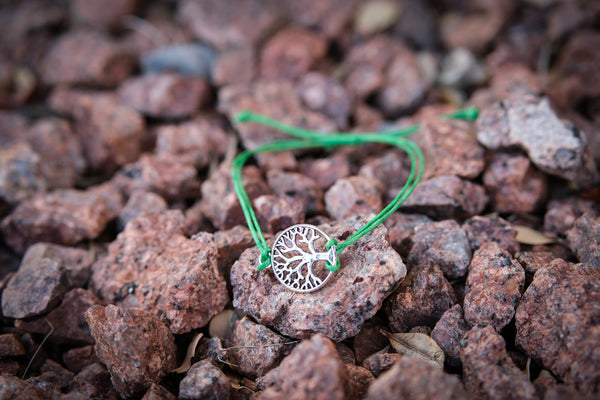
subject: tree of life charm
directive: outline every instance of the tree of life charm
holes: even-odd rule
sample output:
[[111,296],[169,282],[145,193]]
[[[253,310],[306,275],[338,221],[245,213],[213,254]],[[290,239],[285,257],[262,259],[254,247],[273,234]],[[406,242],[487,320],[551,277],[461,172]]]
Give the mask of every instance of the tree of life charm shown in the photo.
[[289,227],[278,235],[271,250],[271,265],[275,275],[282,284],[291,290],[304,293],[315,291],[324,285],[332,274],[326,267],[326,262],[335,265],[337,258],[335,246],[326,251],[326,244],[329,240],[328,236],[320,230],[312,225],[301,224]]

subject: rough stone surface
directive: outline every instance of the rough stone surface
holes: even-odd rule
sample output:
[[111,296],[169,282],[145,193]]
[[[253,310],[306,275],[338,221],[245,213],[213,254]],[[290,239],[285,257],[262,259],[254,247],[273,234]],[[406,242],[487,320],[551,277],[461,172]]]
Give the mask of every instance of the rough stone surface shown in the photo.
[[200,183],[197,178],[197,171],[193,164],[182,163],[178,157],[172,155],[158,156],[151,154],[143,154],[138,160],[130,164],[125,165],[122,169],[118,171],[111,181],[118,188],[128,197],[135,191],[141,190],[154,192],[160,195],[168,201],[181,200],[199,196],[200,190]]
[[364,399],[367,392],[368,388],[375,378],[371,372],[367,369],[357,365],[346,364],[346,368],[350,387],[351,395],[350,393],[349,398],[353,400],[357,400]]
[[79,347],[68,350],[63,354],[63,362],[66,367],[72,372],[77,373],[81,372],[84,368],[99,361],[95,354],[93,345],[89,345],[87,346]]
[[523,267],[528,275],[529,274],[528,278],[534,275],[540,269],[546,266],[552,262],[556,257],[549,251],[523,251],[515,254],[515,258]]
[[470,265],[465,288],[464,309],[465,320],[472,326],[479,325],[490,325],[498,331],[505,327],[513,317],[525,283],[525,272],[522,266],[506,251],[502,249],[494,242],[488,242],[475,251]]
[[[231,229],[223,231],[216,231],[213,236],[215,244],[217,248],[217,263],[219,271],[223,277],[229,277],[231,268],[233,264],[240,256],[244,250],[255,245],[255,244],[250,231],[246,226],[237,225]],[[265,238],[270,238],[270,236],[266,234]],[[227,279],[228,285],[229,283],[229,279]]]
[[451,279],[455,279],[465,275],[471,259],[471,249],[466,234],[454,220],[446,220],[444,221],[424,223],[415,227],[415,232],[412,238],[413,245],[408,256],[408,265],[414,266],[424,263],[432,263],[437,265],[443,271],[444,275]]
[[369,370],[372,374],[376,377],[387,371],[402,358],[402,355],[395,353],[375,353],[366,358],[362,363],[362,366]]
[[4,316],[15,318],[27,318],[42,314],[50,310],[60,303],[64,295],[70,288],[85,285],[89,276],[92,258],[87,251],[68,248],[45,243],[40,243],[30,247],[24,256],[18,271],[11,277],[2,293],[2,312]]
[[309,339],[304,341],[297,345],[291,353],[281,362],[280,366],[271,371],[258,381],[259,388],[263,390],[256,398],[260,399],[279,399],[284,398],[292,400],[299,399],[345,399],[349,391],[347,369],[337,354],[334,344],[328,339],[318,334]]
[[86,367],[74,377],[72,381],[67,388],[66,393],[63,398],[69,400],[97,398],[103,400],[118,400],[120,397],[115,390],[111,381],[111,376],[105,367],[98,362],[94,362]]
[[210,87],[207,81],[202,78],[175,74],[163,73],[159,74],[152,74],[131,78],[123,83],[120,87],[118,93],[120,100],[125,104],[143,114],[149,117],[170,119],[188,117],[205,105],[210,99]]
[[208,360],[202,360],[192,365],[183,379],[180,383],[179,388],[179,398],[189,400],[211,399],[220,400],[226,400],[230,399],[230,384],[226,375],[218,368]]
[[106,28],[117,27],[125,16],[135,14],[139,4],[134,0],[110,0],[106,2],[103,0],[75,0],[70,3],[70,9],[76,20],[81,21],[94,26]]
[[119,167],[133,161],[139,157],[145,137],[145,124],[141,115],[131,108],[119,103],[114,96],[100,92],[87,92],[70,89],[59,88],[53,92],[49,100],[50,107],[60,113],[76,119],[74,129],[81,141],[84,153],[90,167],[95,170],[109,174],[113,172]]
[[409,254],[410,250],[413,246],[413,238],[416,228],[422,224],[432,222],[430,218],[426,216],[418,214],[406,214],[399,212],[394,212],[384,223],[388,230],[388,234],[391,245],[398,253],[405,257]]
[[143,394],[152,384],[158,381],[170,371],[175,365],[176,349],[173,336],[168,328],[155,316],[145,311],[139,310],[127,310],[111,305],[105,307],[96,305],[86,310],[85,317],[95,341],[95,351],[99,358],[107,367],[111,375],[111,379],[116,390],[124,397],[130,397]]
[[24,331],[33,333],[46,334],[52,331],[48,339],[51,342],[61,344],[63,343],[71,345],[76,344],[80,345],[87,344],[93,344],[94,342],[84,318],[84,314],[87,309],[93,305],[99,304],[99,300],[90,291],[80,288],[76,288],[66,293],[62,302],[58,307],[54,309],[45,317],[29,321],[19,320],[15,321],[15,327]]
[[284,79],[295,79],[304,75],[311,67],[325,56],[327,49],[327,41],[325,37],[317,33],[291,26],[280,31],[267,41],[263,47],[260,59],[260,75],[267,78]]
[[320,214],[324,212],[325,208],[323,200],[323,192],[316,181],[300,173],[287,172],[277,169],[272,169],[267,172],[267,181],[275,193],[280,196],[286,195],[297,199],[303,204],[304,212],[308,215]]
[[[258,271],[256,267],[259,256],[258,248],[247,249],[232,268],[231,277],[234,299],[234,306],[250,314],[260,323],[273,327],[282,334],[298,338],[306,338],[318,332],[334,340],[339,341],[357,334],[363,322],[372,317],[380,308],[384,299],[401,279],[406,275],[406,269],[399,256],[391,247],[386,239],[386,228],[380,225],[367,235],[345,249],[339,256],[342,267],[332,276],[327,284],[314,293],[295,293],[282,286],[270,270]],[[321,225],[319,229],[341,242],[365,224],[364,218],[355,217],[341,221],[337,225],[327,224]]]
[[600,392],[600,358],[596,344],[600,338],[597,321],[600,314],[598,306],[600,302],[600,274],[598,270],[587,264],[570,264],[563,260],[555,260],[546,267],[539,270],[535,275],[533,281],[524,294],[516,313],[516,344],[530,356],[539,362],[564,382],[590,394]]
[[183,234],[183,216],[181,212],[173,210],[162,214],[142,216],[130,222],[125,229],[109,247],[107,256],[98,260],[92,267],[92,276],[89,284],[102,301],[115,304],[125,308],[137,308],[152,312],[168,325],[174,334],[180,334],[206,325],[212,317],[223,309],[227,300],[225,282],[217,270],[217,250],[210,234],[201,233],[188,240]]
[[166,389],[166,388],[160,385],[153,383],[145,394],[142,398],[142,400],[177,400],[177,397]]
[[301,173],[315,180],[321,189],[326,190],[332,186],[339,179],[348,177],[350,174],[350,162],[343,154],[337,153],[330,156],[332,157],[317,159],[306,159],[300,162],[300,169]]
[[48,400],[52,399],[52,396],[36,386],[28,382],[24,381],[13,375],[0,371],[0,398],[7,399],[20,399],[43,400]]
[[600,271],[600,218],[593,218],[586,214],[577,219],[571,229],[567,233],[567,241],[571,249],[582,263],[591,265]]
[[37,242],[45,241],[68,245],[75,244],[85,239],[94,239],[103,231],[109,221],[116,217],[122,205],[122,199],[117,190],[109,185],[104,185],[90,188],[84,191],[72,189],[58,189],[50,193],[38,195],[20,203],[18,207],[7,217],[3,220],[0,226],[6,241],[16,252],[21,253],[29,246]]
[[463,381],[468,392],[476,398],[497,399],[537,399],[535,389],[524,373],[517,368],[506,351],[506,343],[502,337],[494,331],[492,326],[475,327],[466,333],[461,342],[462,347],[460,355],[463,366]]
[[332,218],[337,219],[346,218],[355,215],[367,215],[371,213],[377,213],[381,211],[382,205],[381,193],[378,191],[377,183],[372,180],[362,176],[351,176],[353,177],[339,179],[325,194],[325,204],[327,211]]
[[120,212],[117,218],[117,226],[120,231],[124,229],[128,222],[143,214],[158,214],[167,210],[168,205],[164,198],[157,194],[148,191],[140,190],[135,190],[130,195],[127,202]]
[[365,322],[362,326],[358,334],[354,337],[353,344],[353,348],[355,355],[357,364],[361,364],[369,356],[384,349],[389,344],[389,340],[380,331],[385,328],[383,322],[376,317]]
[[444,352],[445,356],[445,363],[453,367],[457,367],[461,365],[460,358],[461,340],[464,335],[470,328],[463,316],[463,310],[460,304],[455,304],[444,313],[436,324],[431,333],[431,338],[435,340],[436,342]]
[[236,84],[248,84],[253,80],[256,74],[256,58],[253,49],[243,48],[221,52],[214,63],[212,73],[212,80],[215,85],[220,86],[224,86]]
[[585,137],[570,124],[560,120],[551,108],[547,98],[524,97],[516,101],[507,101],[482,110],[482,114],[477,121],[478,127],[478,139],[486,148],[497,149],[513,146],[518,146],[526,151],[530,159],[541,171],[570,181],[581,186],[592,185],[598,181],[599,175],[593,159],[586,150],[586,144]]
[[384,194],[385,201],[390,201],[397,196],[400,191],[403,187],[409,175],[411,166],[410,158],[399,149],[393,149],[384,153],[368,158],[359,171],[359,175],[367,178],[377,183],[379,191]]
[[425,262],[418,265],[412,266],[406,277],[401,283],[397,291],[388,298],[385,310],[389,320],[390,328],[395,332],[405,332],[417,326],[426,326],[433,327],[445,311],[458,301],[451,285],[444,277],[442,270],[432,262]]
[[291,226],[296,224],[300,224],[304,222],[304,208],[301,200],[288,196],[264,195],[256,198],[252,203],[259,223],[262,231],[274,234]]
[[453,175],[445,175],[421,181],[413,193],[402,205],[401,210],[405,212],[409,210],[430,216],[434,218],[469,217],[481,213],[488,202],[488,198],[483,187],[477,184],[464,180]]
[[0,150],[0,201],[11,205],[15,205],[19,202],[29,198],[36,194],[45,192],[49,187],[49,183],[45,175],[41,157],[34,151],[28,143],[22,142],[16,142]]
[[546,176],[534,168],[527,157],[519,154],[495,153],[483,176],[484,185],[489,194],[495,210],[502,213],[519,213],[524,214],[534,212],[543,204],[547,191]]
[[578,218],[585,214],[593,218],[600,216],[600,206],[590,200],[586,200],[579,197],[570,196],[563,199],[556,199],[549,202],[546,208],[547,210],[544,216],[544,233],[556,236],[565,236],[568,230],[572,228]]
[[232,333],[230,339],[228,340],[227,361],[231,363],[231,368],[240,373],[253,379],[260,377],[278,365],[281,360],[291,349],[293,344],[263,325],[257,324],[246,318],[234,323]]
[[513,255],[520,250],[520,246],[516,239],[517,231],[511,226],[509,222],[500,217],[495,216],[490,218],[479,216],[474,216],[465,221],[462,226],[463,231],[465,231],[471,247],[473,251],[477,250],[486,242],[494,242],[502,249],[506,250]]
[[26,354],[26,351],[22,343],[20,342],[19,337],[16,333],[6,333],[0,335],[0,359],[8,357],[21,356]]
[[351,108],[351,102],[343,86],[333,79],[323,74],[315,72],[308,72],[302,76],[297,88],[298,94],[303,104],[312,111],[320,112],[335,121],[338,129],[346,129]]
[[113,86],[119,83],[131,73],[134,66],[134,60],[122,47],[105,35],[97,31],[80,30],[67,33],[60,37],[50,49],[41,64],[40,73],[42,80],[47,84],[53,85],[58,84],[84,84],[106,86]]

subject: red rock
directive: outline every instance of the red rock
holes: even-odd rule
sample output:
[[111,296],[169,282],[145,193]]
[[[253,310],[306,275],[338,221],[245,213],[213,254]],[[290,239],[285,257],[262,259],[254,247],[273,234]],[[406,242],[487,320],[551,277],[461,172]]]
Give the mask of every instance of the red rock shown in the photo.
[[[246,225],[246,221],[243,214],[238,198],[234,190],[231,174],[231,166],[224,162],[215,173],[204,182],[201,187],[204,214],[209,218],[215,227],[221,230],[229,229],[237,225]],[[262,195],[271,194],[271,190],[262,177],[260,172],[255,166],[248,166],[242,169],[242,182],[250,200],[251,201]]]
[[149,117],[171,119],[188,117],[210,102],[210,86],[204,78],[167,73],[160,74],[151,74],[131,78],[122,83],[118,91],[118,95],[122,103]]
[[475,327],[466,333],[461,342],[462,348],[460,355],[463,366],[463,381],[468,392],[476,398],[497,399],[537,399],[534,387],[529,381],[524,373],[518,369],[508,355],[506,349],[506,343],[502,337],[494,331],[493,327],[489,325],[485,327]]
[[[491,77],[491,87],[497,100],[503,100],[509,98],[530,95],[540,95],[543,91],[540,76],[536,74],[523,64],[514,62],[495,67]],[[490,60],[494,55],[488,56],[488,65],[491,61]]]
[[401,283],[399,287],[387,300],[385,311],[389,320],[390,328],[395,332],[405,332],[417,326],[423,325],[433,327],[445,311],[456,303],[456,296],[449,282],[445,279],[441,269],[436,264],[425,262],[419,265],[412,266],[406,277]]
[[325,204],[327,211],[332,218],[339,219],[357,215],[368,215],[371,213],[378,213],[382,207],[381,194],[378,189],[377,185],[374,181],[362,176],[351,176],[353,177],[339,179],[325,194]]
[[176,156],[181,163],[192,164],[198,169],[206,168],[212,160],[216,160],[218,156],[223,156],[227,150],[228,142],[228,137],[224,129],[223,123],[215,118],[207,117],[199,117],[194,120],[182,123],[179,125],[168,125],[162,126],[157,129],[157,135],[155,152],[159,156],[172,155]]
[[34,377],[27,378],[27,381],[36,385],[47,393],[52,395],[53,398],[62,397],[62,392],[74,378],[74,374],[71,372],[65,369],[58,363],[47,358],[40,369],[40,374]]
[[471,249],[466,234],[454,220],[446,220],[438,222],[428,222],[417,226],[412,239],[413,245],[408,256],[408,264],[414,266],[424,263],[431,263],[437,265],[446,276],[451,279],[455,279],[465,275],[471,259]]
[[567,241],[571,249],[582,263],[591,265],[600,271],[600,218],[591,218],[587,213],[576,220],[572,228],[567,233]]
[[253,0],[249,1],[237,0],[226,4],[218,0],[209,0],[201,2],[191,1],[183,1],[178,8],[178,18],[183,25],[192,32],[197,39],[209,43],[218,49],[246,47],[251,47],[256,44],[274,29],[279,22],[281,13],[279,3],[275,1],[267,1]]
[[25,200],[32,197],[36,194],[45,192],[48,188],[49,184],[44,173],[44,169],[41,157],[32,149],[30,145],[24,142],[16,142],[0,150],[0,200],[10,205],[15,205],[21,201]]
[[153,383],[145,394],[142,398],[142,400],[175,400],[178,398],[170,392],[164,387],[160,385]]
[[385,201],[391,201],[400,191],[403,187],[410,173],[411,166],[409,157],[405,153],[398,149],[392,149],[382,154],[378,154],[367,159],[359,171],[359,175],[377,183],[379,191],[384,194]]
[[74,348],[66,351],[63,355],[62,359],[65,366],[71,371],[75,373],[79,373],[86,367],[99,361],[95,354],[94,349],[92,345],[82,347]]
[[22,343],[20,342],[19,337],[16,333],[6,333],[0,335],[0,358],[19,356],[25,355],[26,351]]
[[481,213],[485,207],[488,201],[484,188],[477,184],[464,180],[452,175],[445,175],[421,181],[413,193],[402,205],[401,211],[405,212],[408,210],[427,215],[434,218],[468,217]]
[[109,174],[113,172],[119,167],[137,159],[141,152],[145,137],[145,124],[140,114],[131,108],[119,103],[114,96],[98,92],[86,92],[69,89],[56,89],[48,100],[52,109],[75,119],[75,131],[81,141],[86,159],[92,169]]
[[182,200],[197,197],[200,192],[200,183],[197,178],[197,169],[191,164],[181,162],[179,158],[173,155],[158,156],[151,154],[143,154],[137,161],[126,165],[112,178],[111,183],[118,187],[128,198],[134,191],[151,191],[158,194],[168,201]]
[[304,208],[302,203],[299,199],[284,195],[280,197],[273,195],[262,195],[253,200],[253,206],[262,231],[274,234],[287,228],[293,225],[304,223]]
[[179,399],[194,400],[213,398],[216,399],[222,399],[226,400],[230,398],[230,384],[226,375],[208,360],[204,360],[194,363],[180,383],[179,388]]
[[72,344],[93,344],[94,342],[84,318],[84,314],[87,309],[93,305],[99,304],[99,300],[89,291],[85,289],[77,288],[66,293],[62,302],[58,307],[54,309],[45,317],[33,320],[24,321],[20,320],[15,321],[15,327],[27,332],[42,334],[47,334],[51,333],[48,340],[53,343],[74,345]]
[[119,192],[109,185],[91,187],[84,191],[71,189],[58,189],[50,193],[37,195],[23,202],[7,217],[3,220],[0,226],[6,241],[17,252],[22,253],[29,246],[37,242],[46,241],[69,245],[77,243],[85,239],[94,239],[103,231],[107,223],[115,217],[120,210],[122,201]]
[[451,399],[456,400],[470,398],[460,380],[454,375],[450,375],[428,362],[416,357],[402,357],[395,365],[372,383],[365,399],[370,400],[391,400],[400,398],[405,399]]
[[206,325],[212,317],[223,309],[228,299],[225,282],[217,270],[217,251],[210,233],[201,233],[188,240],[183,234],[183,216],[181,212],[173,210],[162,214],[141,216],[129,223],[125,229],[109,247],[107,256],[97,261],[92,267],[90,286],[103,302],[116,304],[125,308],[141,309],[151,312],[167,324],[173,333],[181,334]]
[[87,366],[80,372],[74,378],[67,389],[67,393],[62,397],[67,400],[85,399],[96,398],[102,400],[116,400],[120,398],[113,386],[111,382],[111,378],[109,373],[104,366],[97,362]]
[[600,338],[596,323],[599,313],[597,305],[600,301],[600,272],[590,265],[582,264],[573,265],[561,259],[555,260],[546,267],[538,270],[520,302],[516,315],[516,326],[517,330],[516,341],[517,346],[568,385],[574,385],[577,389],[589,394],[598,393],[600,379],[599,371],[600,359],[597,351],[591,351]]
[[140,190],[135,190],[130,195],[126,204],[120,212],[117,218],[118,229],[122,231],[129,221],[133,220],[143,214],[160,214],[168,209],[167,202],[159,195],[151,192]]
[[96,342],[95,351],[99,358],[107,367],[111,375],[111,379],[116,390],[124,397],[131,397],[143,393],[154,383],[158,381],[175,367],[176,359],[176,349],[173,336],[167,326],[161,323],[157,317],[145,311],[139,310],[127,310],[111,305],[104,307],[95,305],[88,309],[84,315]]
[[279,169],[272,169],[267,172],[267,181],[269,185],[278,196],[290,196],[300,201],[303,206],[304,212],[308,215],[320,214],[324,212],[325,208],[323,200],[323,192],[316,181],[300,173],[286,172]]
[[590,200],[586,200],[579,197],[571,197],[573,196],[562,199],[551,200],[548,204],[546,213],[544,216],[544,233],[559,236],[565,236],[568,230],[572,228],[578,218],[586,214],[593,218],[600,216],[600,207]]
[[350,388],[351,393],[348,398],[352,400],[359,400],[365,398],[368,388],[375,378],[371,372],[365,368],[355,365],[346,364],[346,369],[347,371]]
[[517,304],[521,296],[525,280],[525,273],[523,267],[506,251],[502,249],[494,242],[489,242],[482,245],[474,254],[470,265],[465,288],[464,309],[465,320],[472,326],[479,325],[490,325],[498,331],[505,327],[513,318]]
[[395,353],[375,353],[366,358],[362,363],[362,366],[369,370],[372,374],[376,377],[387,371],[402,358],[402,355]]
[[460,304],[455,304],[446,311],[440,318],[431,332],[431,336],[444,352],[445,356],[445,363],[453,367],[459,367],[461,364],[460,358],[461,340],[464,335],[470,328],[463,316],[463,310]]
[[357,363],[360,364],[369,356],[380,351],[389,345],[389,340],[380,332],[384,328],[383,324],[378,322],[376,318],[367,321],[362,325],[358,334],[354,337],[353,344],[353,348]]
[[87,30],[71,31],[58,38],[52,47],[48,51],[40,66],[40,73],[42,81],[49,85],[64,84],[85,84],[111,87],[116,85],[128,76],[132,72],[134,65],[134,58],[118,44],[105,35],[97,31]]
[[267,78],[286,79],[296,79],[302,76],[326,55],[327,47],[327,41],[325,37],[317,33],[291,26],[280,31],[267,41],[263,47],[260,59],[260,75]]
[[598,171],[584,139],[570,123],[560,120],[550,106],[548,99],[529,96],[511,100],[483,109],[477,121],[478,129],[478,140],[486,147],[494,150],[508,147],[517,146],[526,151],[532,163],[543,172],[571,181],[576,185],[581,186],[591,185],[600,179]]
[[350,176],[350,164],[348,159],[341,153],[336,153],[329,157],[318,159],[305,159],[300,162],[300,170],[302,174],[313,179],[321,189],[326,190],[334,184],[338,180]]
[[234,49],[220,53],[215,61],[212,72],[212,81],[217,86],[224,86],[236,84],[249,84],[254,79],[257,72],[256,67],[257,62],[255,54],[251,49],[245,48]]
[[273,368],[278,366],[281,360],[292,348],[293,343],[264,326],[253,322],[248,317],[234,323],[232,333],[228,342],[227,359],[232,369],[250,378],[255,379],[262,376]]
[[134,0],[109,0],[108,2],[101,0],[75,0],[70,3],[71,12],[76,20],[92,25],[105,28],[111,28],[122,24],[126,16],[135,14],[139,4]]
[[36,386],[30,383],[24,381],[13,375],[0,371],[0,397],[7,399],[19,399],[42,400],[49,400],[53,398],[52,396]]
[[3,373],[8,374],[12,376],[17,376],[21,370],[21,366],[19,362],[15,360],[11,359],[0,359],[0,374]]
[[406,214],[399,212],[394,212],[384,223],[388,231],[389,239],[392,246],[400,255],[407,257],[414,243],[413,240],[416,228],[422,224],[431,222],[431,219],[426,216],[417,214]]
[[[292,292],[280,283],[269,269],[259,272],[256,267],[259,256],[257,248],[247,249],[233,266],[231,272],[231,281],[234,297],[233,306],[248,313],[260,323],[272,327],[284,335],[297,338],[307,338],[317,332],[337,341],[356,335],[364,321],[372,317],[381,307],[383,300],[405,275],[405,267],[397,253],[392,250],[386,238],[386,229],[380,225],[369,234],[345,249],[339,256],[341,267],[321,289],[312,293],[300,293]],[[320,225],[320,229],[328,235],[340,241],[363,226],[365,222],[365,218],[352,218],[340,222],[336,225],[328,224]]]
[[527,274],[531,276],[535,275],[538,270],[546,266],[552,262],[556,257],[549,251],[526,251],[522,252],[515,253],[515,257],[519,263],[523,266]]
[[481,247],[486,242],[496,242],[500,248],[506,250],[513,255],[519,251],[520,246],[516,239],[517,232],[512,227],[509,222],[499,217],[488,218],[480,216],[475,216],[470,218],[463,223],[462,228],[466,233],[472,250],[474,251]]
[[343,86],[333,79],[323,74],[316,72],[310,72],[303,75],[298,85],[297,90],[299,96],[305,106],[310,110],[319,112],[325,115],[329,118],[335,121],[338,129],[346,129],[348,124],[348,119],[351,108],[351,104],[347,94]]
[[352,0],[341,2],[334,0],[327,0],[315,2],[308,0],[286,0],[284,2],[288,17],[294,21],[295,23],[304,27],[322,32],[330,38],[336,38],[350,22],[353,16],[359,2],[358,0]]
[[342,343],[335,343],[336,351],[337,351],[340,358],[344,364],[356,365],[356,359],[352,349]]
[[348,373],[345,366],[339,357],[332,342],[321,335],[316,334],[309,340],[305,340],[296,346],[288,356],[282,361],[280,366],[271,371],[257,382],[259,387],[262,391],[256,399],[279,399],[284,398],[292,400],[299,399],[345,399],[349,393],[348,378]]
[[[235,261],[239,258],[243,251],[256,245],[248,228],[244,226],[238,225],[229,230],[215,232],[213,236],[215,244],[217,248],[217,262],[218,268],[222,276],[229,278],[231,267]],[[268,239],[270,235],[264,236]],[[227,279],[228,285],[230,281]]]
[[198,200],[190,207],[185,210],[184,233],[186,236],[190,237],[199,232],[210,232],[214,231],[214,228],[210,221],[204,212],[204,205],[202,201]]

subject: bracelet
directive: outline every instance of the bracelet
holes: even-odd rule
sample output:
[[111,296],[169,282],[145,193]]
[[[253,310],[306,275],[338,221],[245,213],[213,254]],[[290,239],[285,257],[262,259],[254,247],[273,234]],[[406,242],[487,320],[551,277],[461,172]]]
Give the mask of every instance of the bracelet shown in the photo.
[[[237,123],[254,122],[274,128],[302,140],[276,140],[240,153],[232,162],[232,181],[251,234],[260,252],[258,267],[259,272],[270,265],[278,281],[289,289],[298,292],[311,292],[321,288],[340,267],[339,254],[346,248],[367,234],[384,221],[401,206],[414,190],[421,178],[424,166],[423,154],[417,145],[404,137],[419,130],[419,125],[413,125],[400,130],[377,133],[337,133],[325,134],[288,125],[266,116],[248,111],[243,111],[235,115],[234,119]],[[249,158],[259,153],[323,147],[328,149],[337,146],[353,146],[365,143],[381,143],[399,147],[409,155],[411,162],[410,174],[404,186],[393,200],[380,212],[350,237],[340,243],[312,225],[302,224],[291,226],[278,234],[271,249],[267,244],[242,182],[241,174],[242,168]],[[477,108],[470,108],[443,116],[447,118],[474,120],[478,114]]]

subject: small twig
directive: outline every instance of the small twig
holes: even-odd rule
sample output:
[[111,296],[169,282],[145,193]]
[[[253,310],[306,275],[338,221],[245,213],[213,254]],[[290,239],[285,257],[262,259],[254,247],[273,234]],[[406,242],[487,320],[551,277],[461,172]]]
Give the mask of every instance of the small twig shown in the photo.
[[45,320],[47,322],[51,329],[40,343],[32,356],[29,361],[23,374],[21,379],[25,379],[25,377],[33,361],[42,347],[45,343],[46,341],[54,331],[54,327],[51,323],[46,317]]

